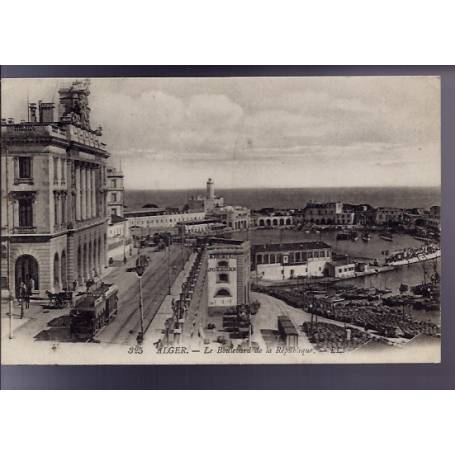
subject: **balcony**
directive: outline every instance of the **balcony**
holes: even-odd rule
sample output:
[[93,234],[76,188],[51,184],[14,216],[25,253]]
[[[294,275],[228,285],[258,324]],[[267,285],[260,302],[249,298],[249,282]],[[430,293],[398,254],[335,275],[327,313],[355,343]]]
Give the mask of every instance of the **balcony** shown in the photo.
[[37,230],[37,228],[33,226],[28,226],[26,227],[14,227],[13,229],[13,233],[16,234],[36,234]]
[[33,185],[34,183],[33,177],[29,177],[25,178],[15,177],[14,180],[14,185],[20,185],[22,184]]

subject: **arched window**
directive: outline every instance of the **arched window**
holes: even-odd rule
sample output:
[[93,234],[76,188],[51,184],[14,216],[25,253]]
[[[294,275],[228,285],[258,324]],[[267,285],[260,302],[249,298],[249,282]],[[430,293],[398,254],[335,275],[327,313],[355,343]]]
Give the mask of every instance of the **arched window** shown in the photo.
[[60,262],[58,253],[55,253],[54,258],[53,282],[55,292],[56,291],[60,291],[60,274],[61,270],[60,269]]
[[278,225],[278,221],[275,217],[273,220],[273,226],[277,226]]
[[215,297],[215,298],[220,297],[232,297],[230,292],[229,289],[225,288],[221,288],[216,292]]
[[284,219],[282,218],[280,218],[279,223],[280,226],[283,226],[284,224]]
[[16,295],[19,295],[19,287],[22,281],[25,284],[30,283],[31,278],[33,281],[33,289],[38,291],[39,287],[39,268],[37,260],[33,256],[29,255],[22,255],[16,260],[15,271],[15,281]]
[[263,227],[264,225],[264,221],[265,220],[261,219],[260,218],[259,225]]
[[64,289],[68,287],[67,278],[67,266],[66,253],[64,249],[61,256],[61,276],[62,288]]
[[286,225],[291,225],[291,219],[289,218],[287,219],[286,220]]

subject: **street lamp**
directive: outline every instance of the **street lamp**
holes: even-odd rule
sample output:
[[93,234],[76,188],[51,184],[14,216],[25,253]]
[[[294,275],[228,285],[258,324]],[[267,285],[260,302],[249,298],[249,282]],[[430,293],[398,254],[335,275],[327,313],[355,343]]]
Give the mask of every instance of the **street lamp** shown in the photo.
[[142,344],[143,340],[144,333],[143,314],[143,305],[142,284],[142,276],[144,272],[144,268],[141,264],[136,267],[136,273],[138,277],[139,287],[139,300],[140,318],[140,322],[141,330],[137,336],[137,340],[138,344]]

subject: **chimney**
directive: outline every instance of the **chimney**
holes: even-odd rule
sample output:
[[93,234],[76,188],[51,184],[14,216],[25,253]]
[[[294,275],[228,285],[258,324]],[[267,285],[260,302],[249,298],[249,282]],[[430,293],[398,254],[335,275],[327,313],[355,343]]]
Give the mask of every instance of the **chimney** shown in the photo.
[[52,123],[55,121],[54,116],[54,103],[44,103],[40,101],[39,102],[39,119],[40,123]]

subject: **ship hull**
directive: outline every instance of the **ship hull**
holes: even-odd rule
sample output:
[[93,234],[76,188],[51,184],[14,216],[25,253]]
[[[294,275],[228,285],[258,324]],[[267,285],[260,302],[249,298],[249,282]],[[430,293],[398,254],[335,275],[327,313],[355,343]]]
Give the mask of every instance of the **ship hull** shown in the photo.
[[420,256],[415,256],[413,257],[400,260],[388,262],[387,265],[396,266],[408,265],[411,264],[435,259],[441,256],[441,252],[439,249],[438,251]]

